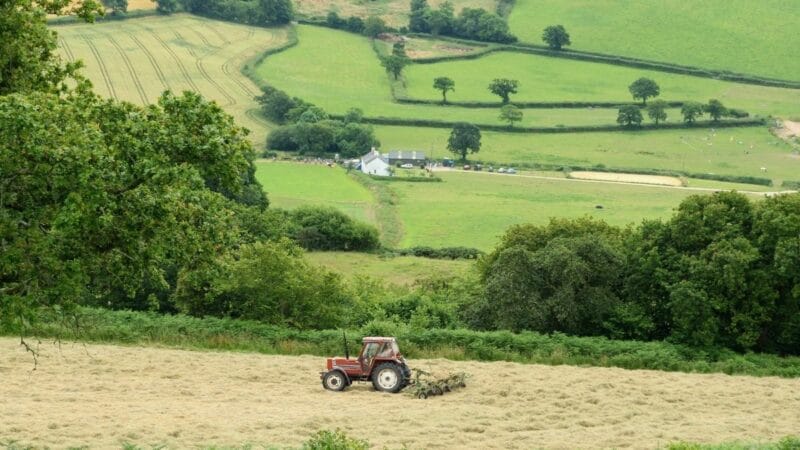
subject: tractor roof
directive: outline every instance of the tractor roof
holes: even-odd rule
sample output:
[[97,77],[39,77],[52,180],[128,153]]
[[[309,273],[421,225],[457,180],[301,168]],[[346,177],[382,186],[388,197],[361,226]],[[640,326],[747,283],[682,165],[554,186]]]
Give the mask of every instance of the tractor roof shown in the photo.
[[361,342],[384,342],[395,341],[395,337],[364,337]]

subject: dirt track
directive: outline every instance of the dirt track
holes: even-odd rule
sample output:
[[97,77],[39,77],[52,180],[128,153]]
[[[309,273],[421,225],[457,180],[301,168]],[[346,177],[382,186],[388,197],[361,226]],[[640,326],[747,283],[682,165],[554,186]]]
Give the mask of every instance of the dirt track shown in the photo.
[[18,347],[18,340],[2,338],[0,342],[0,440],[57,448],[86,445],[96,448],[117,448],[126,441],[143,446],[166,444],[170,449],[209,445],[273,444],[296,446],[318,429],[338,427],[355,436],[369,439],[376,447],[447,448],[654,448],[674,440],[717,442],[733,440],[770,440],[800,432],[800,380],[683,374],[613,369],[444,361],[411,361],[413,366],[439,371],[457,369],[474,374],[466,389],[429,400],[416,400],[407,395],[378,394],[365,384],[340,394],[322,390],[317,374],[323,363],[321,358],[268,356],[254,354],[195,352],[150,348],[63,344],[61,349],[44,343],[39,368],[32,373],[32,359]]
[[659,176],[624,173],[597,172],[581,171],[574,171],[569,174],[570,178],[586,180],[611,181],[641,184],[648,184],[670,186],[684,186],[679,178],[668,176]]

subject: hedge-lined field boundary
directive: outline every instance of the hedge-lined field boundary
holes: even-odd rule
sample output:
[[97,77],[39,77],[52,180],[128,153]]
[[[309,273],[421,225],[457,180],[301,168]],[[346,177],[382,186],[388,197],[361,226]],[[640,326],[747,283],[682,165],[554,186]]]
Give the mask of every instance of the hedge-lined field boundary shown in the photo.
[[[587,102],[575,101],[553,102],[538,102],[512,101],[509,103],[520,108],[531,109],[560,109],[583,108],[618,108],[622,106],[632,105],[643,109],[647,107],[638,102]],[[459,101],[449,101],[443,104],[441,100],[425,99],[419,99],[407,97],[396,97],[395,102],[402,104],[410,104],[431,105],[449,107],[480,108],[500,108],[505,105],[501,102]],[[674,108],[682,107],[685,103],[684,101],[670,101],[666,103],[667,107]]]
[[[107,22],[155,16],[168,16],[169,14],[161,13],[154,9],[143,9],[130,11],[124,14],[107,14],[95,17],[95,22]],[[84,20],[76,16],[68,15],[70,16],[61,16],[49,18],[47,20],[47,24],[53,26],[66,25],[86,22]],[[175,12],[176,13],[183,12],[182,9]]]
[[763,77],[723,70],[717,70],[630,57],[601,53],[566,49],[558,50],[553,50],[545,46],[526,43],[502,44],[494,44],[446,36],[435,36],[424,33],[407,33],[408,36],[429,38],[474,46],[479,45],[490,46],[486,51],[478,54],[454,55],[415,59],[415,63],[428,64],[452,60],[467,59],[474,59],[496,51],[505,51],[532,54],[544,56],[570,59],[644,69],[734,82],[738,83],[795,89],[800,89],[800,81]]
[[[576,126],[536,127],[525,127],[494,124],[474,124],[484,131],[494,131],[512,133],[571,133],[604,132],[614,131],[625,132],[651,130],[667,130],[682,129],[748,127],[765,125],[765,118],[751,118],[749,119],[723,120],[718,122],[708,121],[697,121],[691,124],[678,123],[645,124],[635,127],[623,127],[617,124]],[[451,128],[458,122],[440,120],[424,119],[412,119],[378,116],[376,117],[364,117],[361,122],[379,125],[387,125],[438,128]],[[344,115],[330,115],[332,119],[343,121]]]
[[[695,373],[724,373],[734,375],[800,377],[800,357],[782,357],[766,354],[740,354],[724,349],[697,349],[665,342],[620,341],[599,337],[575,337],[557,333],[546,335],[532,332],[514,333],[506,331],[485,332],[462,329],[414,329],[391,323],[371,323],[358,330],[348,330],[346,334],[350,343],[358,343],[362,337],[370,335],[388,335],[397,337],[404,354],[411,359],[436,357],[454,360],[509,361],[538,364],[613,367]],[[150,312],[115,311],[91,308],[79,308],[74,318],[41,317],[29,334],[38,338],[51,338],[134,345],[155,345],[194,349],[244,351],[272,354],[329,356],[342,353],[342,330],[300,330],[249,321],[206,317],[202,319],[183,315],[162,315]],[[14,330],[0,329],[0,334],[15,335]]]

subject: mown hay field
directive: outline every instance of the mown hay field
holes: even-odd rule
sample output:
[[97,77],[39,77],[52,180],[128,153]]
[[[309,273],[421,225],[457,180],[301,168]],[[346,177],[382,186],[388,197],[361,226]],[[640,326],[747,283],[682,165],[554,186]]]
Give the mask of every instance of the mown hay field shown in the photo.
[[[748,127],[744,128],[660,130],[647,132],[636,131],[548,134],[519,134],[482,131],[482,149],[470,159],[503,163],[554,164],[573,168],[597,165],[616,168],[674,170],[698,173],[708,173],[772,178],[778,186],[783,179],[795,180],[800,172],[800,158],[791,145],[772,135],[766,127]],[[446,150],[449,129],[378,126],[375,131],[384,148],[401,148],[423,150],[439,158],[453,155]],[[758,190],[758,186],[742,186],[737,189]]]
[[528,0],[516,2],[509,18],[510,29],[523,41],[540,44],[542,31],[548,25],[563,24],[570,34],[573,45],[569,48],[651,59],[667,62],[800,81],[800,60],[795,56],[800,45],[800,35],[794,32],[800,12],[800,2],[776,0],[711,0],[700,2],[688,2],[681,0],[666,0],[658,2],[571,0]]
[[775,440],[798,431],[800,404],[800,380],[672,373],[616,369],[426,360],[411,360],[411,366],[436,372],[465,371],[473,375],[465,389],[423,401],[404,394],[379,394],[368,385],[358,385],[341,394],[322,390],[318,372],[324,368],[323,357],[296,357],[64,343],[59,346],[44,342],[38,368],[33,372],[33,359],[20,348],[18,339],[2,338],[0,342],[0,434],[5,442],[42,447],[120,448],[126,442],[145,447],[164,445],[170,448],[253,445],[297,446],[316,430],[341,428],[350,435],[368,439],[377,448],[406,446],[411,449],[452,448],[509,449],[520,448],[655,448],[677,440],[707,442]]
[[251,130],[252,141],[262,145],[271,125],[261,117],[254,97],[261,94],[259,88],[239,71],[247,60],[267,50],[284,44],[288,37],[288,28],[267,29],[240,25],[182,14],[170,16],[159,16],[86,24],[61,25],[52,28],[58,33],[60,51],[67,60],[83,60],[86,66],[82,72],[94,83],[95,91],[101,95],[142,105],[154,103],[162,92],[168,89],[178,93],[187,90],[198,92],[215,101],[236,119],[237,123]]

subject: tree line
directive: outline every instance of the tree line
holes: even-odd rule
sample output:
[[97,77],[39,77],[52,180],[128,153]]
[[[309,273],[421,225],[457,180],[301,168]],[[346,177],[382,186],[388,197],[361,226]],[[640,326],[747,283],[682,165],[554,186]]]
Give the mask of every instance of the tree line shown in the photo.
[[457,17],[454,12],[453,4],[448,1],[443,2],[436,10],[428,5],[427,0],[412,0],[410,9],[408,31],[458,37],[491,42],[506,43],[516,42],[517,38],[511,33],[505,20],[495,14],[480,8],[463,8]]
[[711,195],[693,196],[683,201],[669,220],[647,220],[635,227],[617,228],[595,219],[552,219],[548,225],[517,225],[508,230],[495,250],[479,263],[482,291],[473,307],[471,326],[483,329],[528,330],[642,340],[665,340],[697,347],[798,354],[800,349],[800,194],[780,195],[755,202],[736,192],[722,192]]

